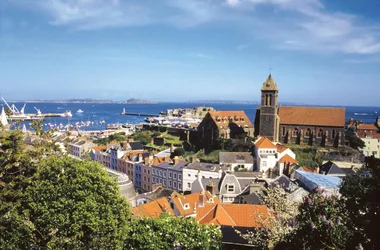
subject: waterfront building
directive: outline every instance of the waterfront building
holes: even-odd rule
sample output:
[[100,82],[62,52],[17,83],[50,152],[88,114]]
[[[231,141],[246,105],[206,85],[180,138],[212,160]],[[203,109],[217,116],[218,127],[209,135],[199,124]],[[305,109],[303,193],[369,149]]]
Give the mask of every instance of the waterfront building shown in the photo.
[[263,84],[261,91],[261,105],[257,110],[255,120],[255,136],[265,136],[271,140],[276,142],[280,142],[292,144],[298,144],[328,146],[335,146],[344,145],[345,109],[343,108],[315,107],[297,106],[299,107],[283,106],[279,107],[278,99],[279,88],[270,74],[267,79]]

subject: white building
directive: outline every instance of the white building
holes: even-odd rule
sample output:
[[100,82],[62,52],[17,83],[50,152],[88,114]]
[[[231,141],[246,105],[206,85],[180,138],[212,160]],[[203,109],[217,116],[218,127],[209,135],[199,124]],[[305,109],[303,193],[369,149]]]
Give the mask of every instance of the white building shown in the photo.
[[262,135],[255,143],[256,171],[263,173],[263,175],[270,178],[273,172],[277,175],[282,175],[284,170],[285,166],[289,164],[297,163],[295,154],[288,148],[280,144],[279,143],[275,144],[266,137]]
[[183,177],[183,186],[182,190],[183,192],[192,190],[192,185],[194,181],[198,178],[205,179],[214,179],[221,178],[223,168],[216,164],[203,163],[197,162],[192,162],[194,163],[189,163],[187,166],[182,169],[183,173],[182,175]]
[[80,158],[84,157],[84,155],[92,149],[92,147],[96,146],[97,145],[89,141],[81,140],[80,141],[76,141],[70,144],[70,154],[76,157]]

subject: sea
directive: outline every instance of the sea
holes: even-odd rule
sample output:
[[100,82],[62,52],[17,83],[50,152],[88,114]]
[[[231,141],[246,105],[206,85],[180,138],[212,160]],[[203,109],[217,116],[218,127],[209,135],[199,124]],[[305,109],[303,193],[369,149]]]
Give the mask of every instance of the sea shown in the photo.
[[[91,122],[91,125],[81,127],[80,130],[102,130],[106,129],[107,124],[138,124],[144,121],[145,117],[141,116],[121,115],[124,107],[126,112],[134,113],[157,114],[168,109],[183,108],[191,108],[199,106],[213,107],[217,110],[244,110],[249,118],[253,122],[256,114],[257,104],[225,104],[185,103],[169,103],[147,104],[129,104],[107,103],[27,103],[25,109],[25,114],[36,113],[36,108],[41,110],[42,113],[62,113],[66,111],[71,111],[73,116],[68,118],[54,117],[47,118],[43,121],[44,129],[48,129],[52,124],[59,126],[59,124],[65,125],[69,124],[73,125],[78,122],[81,123]],[[353,118],[364,123],[374,123],[380,114],[380,107],[346,106],[346,120]],[[31,122],[23,122],[18,124],[13,124],[13,127],[20,128],[24,123],[28,129]],[[15,106],[20,110],[24,104],[23,103],[14,102]],[[83,113],[76,112],[81,109]]]

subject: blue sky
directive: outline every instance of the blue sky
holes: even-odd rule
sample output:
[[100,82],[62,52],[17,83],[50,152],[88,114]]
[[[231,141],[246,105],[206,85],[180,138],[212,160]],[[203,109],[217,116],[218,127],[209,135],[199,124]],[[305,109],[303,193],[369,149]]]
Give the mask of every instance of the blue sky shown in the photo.
[[378,95],[380,72],[380,18],[377,12],[380,8],[379,0],[342,0],[119,0],[0,0],[0,93],[7,99],[50,99],[91,98],[123,100],[133,97],[161,101],[216,100],[259,100],[261,86],[272,67],[272,74],[280,89],[280,101],[324,105],[365,105],[380,106]]

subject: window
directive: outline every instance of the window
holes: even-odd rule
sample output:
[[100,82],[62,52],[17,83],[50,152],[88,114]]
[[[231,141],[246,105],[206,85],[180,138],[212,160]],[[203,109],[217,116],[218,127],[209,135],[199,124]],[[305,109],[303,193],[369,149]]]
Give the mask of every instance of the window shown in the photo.
[[181,191],[182,187],[182,183],[179,182],[178,185],[178,189],[180,189]]
[[163,182],[161,178],[159,179],[159,183],[161,183],[162,185]]
[[150,170],[148,170],[147,173],[150,174]]
[[227,184],[227,192],[230,193],[234,192],[234,184]]
[[331,137],[333,140],[336,136],[336,131],[334,128],[332,131]]
[[169,181],[169,187],[173,186],[172,185],[172,181],[170,179]]
[[178,180],[181,180],[182,177],[181,174],[178,174]]
[[155,182],[155,177],[151,178],[154,179],[152,181],[154,185]]
[[173,188],[177,188],[177,182],[175,180],[173,183]]
[[191,188],[191,183],[187,183],[187,187],[190,188]]
[[172,172],[169,172],[169,178],[172,178]]
[[166,177],[166,172],[164,170],[163,174],[163,177]]
[[177,179],[177,174],[175,172],[173,175],[174,180],[175,179]]
[[307,128],[306,132],[305,130],[305,135],[304,135],[306,138],[310,137],[311,133],[311,132],[310,128]]
[[318,138],[321,138],[323,135],[323,130],[321,129],[319,129],[317,135]]
[[299,129],[297,127],[293,129],[292,133],[292,137],[297,137],[299,133]]
[[188,174],[188,177],[191,177],[191,174]]
[[163,171],[159,170],[159,176],[162,176],[162,172]]
[[144,181],[146,181],[146,177],[144,175]]
[[164,179],[163,184],[166,188],[166,180],[165,181]]

